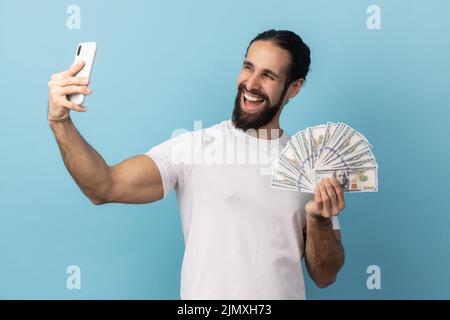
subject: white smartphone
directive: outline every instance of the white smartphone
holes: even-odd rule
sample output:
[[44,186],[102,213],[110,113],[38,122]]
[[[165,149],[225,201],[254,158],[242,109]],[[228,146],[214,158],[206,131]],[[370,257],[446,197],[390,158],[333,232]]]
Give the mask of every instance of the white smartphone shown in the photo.
[[[74,62],[74,65],[81,61],[85,61],[85,66],[74,77],[91,77],[92,70],[95,58],[97,46],[96,42],[83,42],[78,45],[76,51]],[[68,100],[77,104],[82,105],[86,96],[82,94],[73,94],[68,96]]]

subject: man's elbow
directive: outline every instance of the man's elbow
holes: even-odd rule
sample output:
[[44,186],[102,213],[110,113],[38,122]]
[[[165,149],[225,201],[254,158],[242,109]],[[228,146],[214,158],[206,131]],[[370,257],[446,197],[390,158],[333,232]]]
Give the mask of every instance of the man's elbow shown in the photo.
[[333,284],[337,280],[337,276],[339,271],[342,267],[344,262],[343,258],[335,267],[318,270],[315,271],[310,273],[312,279],[318,288],[325,288]]
[[102,205],[108,202],[106,202],[106,201],[98,199],[99,198],[89,198],[90,201],[95,205]]
[[92,190],[89,192],[85,192],[86,197],[95,205],[101,205],[112,202],[110,188],[103,188],[102,190],[98,189],[94,190]]
[[88,197],[91,202],[95,205],[101,205],[111,202],[105,197],[93,196],[89,196],[91,197]]
[[322,289],[327,287],[334,283],[336,280],[336,274],[325,278],[317,279],[318,278],[314,279],[313,280],[317,287],[321,288]]
[[106,202],[94,199],[90,199],[93,204],[96,205],[96,206],[105,204]]

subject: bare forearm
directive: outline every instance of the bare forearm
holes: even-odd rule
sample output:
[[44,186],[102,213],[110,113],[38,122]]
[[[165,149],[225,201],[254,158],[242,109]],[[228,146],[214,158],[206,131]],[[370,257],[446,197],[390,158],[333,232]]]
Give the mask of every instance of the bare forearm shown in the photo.
[[337,273],[343,264],[344,262],[344,254],[343,247],[339,239],[337,239],[332,228],[332,223],[330,218],[324,218],[315,216],[307,215],[306,238],[306,248],[305,250],[306,262],[310,275],[319,287],[326,287],[335,281]]
[[49,124],[54,134],[60,150],[65,166],[84,194],[95,203],[100,203],[102,199],[109,187],[110,182],[109,171],[109,167],[103,159],[81,136],[69,116],[67,120],[59,122],[49,121]]

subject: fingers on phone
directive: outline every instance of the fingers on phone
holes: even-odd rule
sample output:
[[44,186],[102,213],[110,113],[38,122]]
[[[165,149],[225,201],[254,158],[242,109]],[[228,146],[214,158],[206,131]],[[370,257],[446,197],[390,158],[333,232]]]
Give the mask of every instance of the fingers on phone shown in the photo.
[[68,77],[61,80],[60,81],[60,86],[65,86],[74,85],[85,86],[89,84],[90,79],[87,77]]
[[89,84],[90,80],[89,78],[85,77],[67,77],[69,78],[65,78],[58,80],[50,80],[48,84],[50,88],[53,87],[64,87],[68,86],[73,85],[85,86]]
[[79,72],[81,70],[82,70],[85,64],[83,61],[82,61],[72,66],[68,69],[62,72],[62,77],[64,78],[73,76]]
[[85,63],[84,61],[79,61],[78,63],[73,65],[68,69],[65,71],[63,71],[67,73],[67,75],[71,76],[75,74],[80,71],[84,67]]
[[83,106],[81,106],[69,101],[68,101],[64,104],[64,108],[65,107],[72,110],[79,112],[84,112],[88,110]]
[[60,80],[65,78],[74,76],[77,73],[81,70],[82,70],[85,64],[83,61],[81,61],[76,64],[72,66],[68,69],[62,72],[54,74],[51,76],[51,80]]
[[91,94],[92,90],[86,86],[71,85],[67,85],[69,86],[62,87],[61,93],[64,95],[67,95],[81,93],[79,94],[87,95]]

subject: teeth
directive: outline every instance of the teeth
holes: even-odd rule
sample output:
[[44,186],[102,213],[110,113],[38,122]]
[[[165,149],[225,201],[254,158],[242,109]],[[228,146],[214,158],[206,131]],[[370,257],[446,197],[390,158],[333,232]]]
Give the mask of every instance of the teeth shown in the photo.
[[244,93],[244,97],[248,100],[256,102],[257,101],[262,101],[263,99],[264,98],[259,98],[252,96],[251,96],[246,93]]

